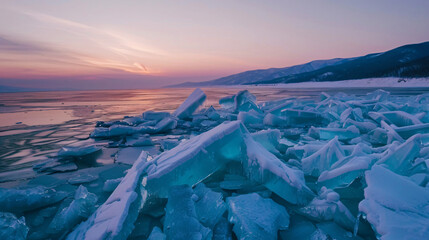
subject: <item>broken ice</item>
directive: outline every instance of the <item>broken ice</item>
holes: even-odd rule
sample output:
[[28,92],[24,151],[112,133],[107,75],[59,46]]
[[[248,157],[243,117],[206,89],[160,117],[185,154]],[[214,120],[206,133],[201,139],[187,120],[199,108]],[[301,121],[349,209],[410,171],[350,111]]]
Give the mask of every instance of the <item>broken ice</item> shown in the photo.
[[[205,107],[206,93],[197,88],[174,112],[147,111],[138,116],[127,116],[118,121],[98,122],[89,140],[66,146],[57,153],[34,165],[37,179],[26,181],[13,188],[0,188],[0,235],[20,239],[114,239],[292,239],[424,239],[429,233],[429,171],[429,112],[427,96],[396,96],[380,90],[364,95],[331,94],[321,93],[320,98],[287,98],[260,103],[250,91],[245,90],[219,100],[220,108]],[[101,158],[110,162],[96,161]]]

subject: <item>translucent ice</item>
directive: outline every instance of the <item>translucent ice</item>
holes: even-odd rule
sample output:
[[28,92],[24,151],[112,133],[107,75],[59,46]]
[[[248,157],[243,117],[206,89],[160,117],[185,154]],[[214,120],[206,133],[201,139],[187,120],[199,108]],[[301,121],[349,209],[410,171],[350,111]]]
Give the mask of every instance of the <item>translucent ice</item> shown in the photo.
[[161,148],[163,151],[167,151],[171,149],[172,149],[178,145],[179,145],[180,142],[178,140],[164,139],[166,140],[161,140],[160,142]]
[[29,229],[26,225],[24,216],[18,219],[14,214],[6,212],[0,212],[0,238],[6,240],[6,239],[23,240],[27,239],[27,236]]
[[365,179],[368,186],[365,189],[365,199],[359,205],[359,210],[365,214],[368,221],[372,226],[380,239],[417,239],[426,239],[429,234],[429,191],[411,181],[406,177],[398,175],[383,167],[375,165],[371,170],[365,173]]
[[310,240],[312,235],[316,230],[316,228],[314,224],[303,216],[297,214],[293,215],[291,213],[290,220],[290,224],[288,229],[286,230],[280,231],[279,235],[281,240],[296,239],[301,239]]
[[211,239],[212,233],[210,229],[205,227],[198,221],[193,198],[193,190],[188,186],[186,185],[172,186],[169,191],[168,200],[166,207],[166,213],[164,223],[164,232],[168,239],[188,240],[189,239]]
[[160,228],[155,226],[152,231],[147,240],[166,240],[166,236],[162,231]]
[[232,226],[224,216],[223,218],[221,218],[219,222],[218,222],[213,230],[213,240],[232,240]]
[[313,197],[313,193],[311,191],[305,184],[304,175],[302,171],[288,166],[258,143],[249,136],[245,136],[244,138],[246,145],[247,157],[242,160],[243,167],[249,180],[262,184],[275,193],[287,201],[294,204],[305,204]]
[[210,119],[216,121],[220,119],[220,115],[216,109],[212,106],[211,106],[203,113]]
[[71,160],[70,159],[66,160],[61,160],[54,158],[52,158],[36,164],[33,167],[34,170],[38,172],[47,172],[51,173],[58,172],[63,172],[77,170],[78,168],[76,164]]
[[98,179],[99,177],[98,175],[89,173],[81,173],[77,174],[68,179],[68,183],[73,184],[80,184],[85,183],[92,182]]
[[399,174],[404,175],[408,175],[414,164],[414,160],[419,154],[421,148],[420,135],[415,135],[407,140],[407,141],[395,149],[393,149],[386,155],[381,158],[376,164],[382,164],[393,171]]
[[126,141],[125,146],[137,147],[140,146],[149,146],[153,145],[153,143],[149,135],[147,134],[140,136],[139,135],[135,136],[130,136],[126,137]]
[[362,133],[367,133],[377,128],[377,125],[374,123],[370,121],[366,121],[358,122],[354,120],[350,119],[348,119],[344,121],[343,127],[347,128],[348,127],[352,125],[353,125],[358,128],[359,132]]
[[263,115],[252,110],[248,112],[239,112],[237,119],[242,121],[246,126],[251,125],[259,125],[263,123]]
[[329,188],[347,187],[349,185],[357,178],[363,176],[364,172],[372,166],[376,160],[375,156],[367,155],[361,156],[356,156],[345,158],[341,161],[333,164],[332,169],[322,172],[318,180],[319,183]]
[[387,112],[369,112],[368,114],[371,118],[380,123],[381,121],[385,121],[389,124],[394,124],[399,127],[407,126],[411,125],[422,124],[422,122],[416,117],[408,113],[401,111],[389,111]]
[[222,107],[226,109],[230,109],[234,107],[234,101],[235,95],[231,96],[227,96],[220,99],[219,98],[219,103]]
[[76,225],[90,216],[90,215],[95,209],[95,205],[97,202],[98,197],[94,194],[89,192],[85,187],[81,185],[77,190],[75,194],[74,199],[69,206],[57,212],[57,213],[48,227],[48,231],[53,234],[55,234],[70,230]]
[[251,134],[252,138],[263,146],[269,151],[274,154],[278,154],[279,153],[277,149],[280,140],[281,134],[279,130],[277,129],[270,129],[268,130],[264,130],[256,132]]
[[162,198],[166,198],[168,194],[168,187],[179,184],[195,185],[217,171],[223,168],[224,164],[232,160],[238,161],[242,155],[241,147],[243,143],[242,135],[244,127],[240,122],[230,122],[222,124],[211,130],[181,143],[175,148],[161,154],[152,161],[153,165],[148,172],[148,182],[147,186],[149,194]]
[[215,225],[218,223],[226,209],[226,205],[224,201],[223,202],[223,197],[221,193],[215,192],[208,188],[202,183],[199,183],[194,189],[194,193],[198,198],[195,202],[195,207],[197,215],[199,220],[204,226],[209,228],[214,229]]
[[116,124],[112,125],[109,127],[99,127],[95,128],[93,132],[90,135],[91,138],[109,138],[137,134],[143,134],[147,133],[151,134],[164,133],[176,128],[178,122],[172,117],[166,117],[160,121],[154,126],[132,126]]
[[110,196],[91,216],[88,220],[82,223],[71,233],[67,236],[67,240],[78,239],[126,239],[132,231],[134,227],[134,223],[145,201],[146,196],[146,192],[141,184],[144,179],[144,174],[149,164],[146,162],[148,155],[144,150],[128,172],[119,185]]
[[294,126],[311,126],[320,125],[324,122],[324,118],[321,114],[317,112],[301,110],[291,109],[286,109],[281,111],[280,115],[287,118],[288,120],[289,125]]
[[285,127],[289,126],[289,122],[286,118],[280,117],[276,115],[269,113],[264,117],[263,122],[264,124],[269,126],[278,127]]
[[317,224],[318,231],[327,237],[325,238],[328,239],[332,239],[351,240],[359,240],[363,239],[358,236],[354,236],[352,232],[346,230],[335,223],[333,222],[325,222]]
[[301,160],[304,173],[313,176],[317,177],[324,171],[329,170],[334,163],[341,159],[345,157],[345,153],[340,143],[336,137],[330,141],[324,146],[315,153],[309,156],[304,158]]
[[123,178],[119,178],[115,179],[109,179],[105,181],[103,187],[103,191],[109,192],[113,192],[120,183],[121,182]]
[[429,123],[422,123],[424,124],[419,124],[401,127],[395,128],[396,132],[402,137],[405,139],[407,139],[412,136],[416,134],[421,133],[419,134],[429,133]]
[[311,219],[318,221],[329,221],[333,220],[338,224],[351,230],[353,229],[355,222],[355,218],[347,208],[340,200],[339,194],[329,189],[322,187],[320,191],[318,196],[311,201],[307,206],[298,209],[298,212]]
[[222,189],[231,190],[236,190],[241,189],[247,186],[248,185],[250,185],[249,181],[244,177],[240,175],[230,174],[225,174],[224,179],[219,185]]
[[138,158],[142,152],[142,148],[140,147],[126,147],[128,148],[123,148],[119,149],[114,158],[116,163],[126,164],[129,165],[133,165],[134,163]]
[[58,157],[62,158],[73,157],[79,157],[94,153],[101,150],[101,148],[93,145],[89,145],[91,146],[79,146],[81,147],[68,146],[62,147],[58,153]]
[[355,148],[352,154],[339,160],[332,165],[330,170],[327,170],[321,173],[317,181],[328,188],[333,188],[346,187],[352,183],[355,179],[364,175],[365,170],[369,169],[378,159],[378,155],[372,154],[372,148],[360,142]]
[[205,93],[202,90],[198,88],[191,93],[188,97],[176,110],[173,114],[173,116],[175,116],[180,119],[183,119],[190,118],[197,108],[205,101],[206,97]]
[[251,110],[253,110],[257,112],[261,112],[256,102],[256,97],[247,90],[245,90],[238,92],[234,97],[234,112],[244,111],[247,112]]
[[325,140],[330,140],[338,136],[338,140],[350,140],[359,136],[360,134],[359,130],[356,126],[352,125],[345,129],[339,128],[320,128],[319,131],[320,139]]
[[168,117],[163,119],[159,122],[152,128],[150,128],[144,132],[151,133],[165,133],[177,127],[177,122],[174,118]]
[[38,187],[23,189],[10,189],[0,188],[0,211],[4,211],[18,213],[22,212],[36,209],[50,205],[59,202],[67,196],[67,192],[58,191],[58,192],[54,189],[50,189],[40,186],[36,186]]
[[270,199],[265,199],[256,193],[249,194],[232,197],[227,198],[228,210],[228,217],[230,222],[234,225],[233,230],[239,239],[277,239],[277,235],[279,230],[287,229],[289,225],[289,216],[286,210],[283,206],[279,205]]
[[170,113],[166,112],[161,112],[147,111],[143,113],[142,116],[145,120],[152,121],[152,120],[159,121],[170,116]]

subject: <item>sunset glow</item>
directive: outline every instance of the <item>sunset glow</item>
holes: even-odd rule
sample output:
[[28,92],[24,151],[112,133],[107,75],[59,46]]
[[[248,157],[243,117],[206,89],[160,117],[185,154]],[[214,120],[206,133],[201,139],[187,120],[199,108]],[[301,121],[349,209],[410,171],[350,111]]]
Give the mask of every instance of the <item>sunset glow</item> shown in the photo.
[[419,4],[408,4],[402,1],[361,1],[357,2],[347,1],[336,2],[326,1],[315,1],[311,4],[294,1],[274,1],[267,5],[260,1],[209,2],[193,1],[132,1],[125,4],[117,1],[90,2],[86,1],[1,1],[0,14],[0,85],[33,87],[45,84],[57,89],[69,86],[63,81],[73,81],[77,84],[98,84],[81,81],[106,81],[114,88],[123,88],[131,80],[136,87],[156,87],[179,82],[209,80],[243,71],[262,68],[283,67],[319,59],[359,56],[368,53],[384,51],[404,44],[421,42],[429,40],[429,31],[427,27],[429,3],[425,1],[413,1]]

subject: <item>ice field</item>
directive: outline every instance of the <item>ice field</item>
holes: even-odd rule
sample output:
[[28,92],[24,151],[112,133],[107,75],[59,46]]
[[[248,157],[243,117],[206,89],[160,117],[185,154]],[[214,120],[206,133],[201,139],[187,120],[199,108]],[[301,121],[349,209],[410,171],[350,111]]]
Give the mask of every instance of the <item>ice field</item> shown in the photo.
[[[0,236],[4,239],[186,239],[426,239],[429,235],[429,94],[397,96],[383,90],[378,90],[362,95],[323,92],[316,98],[289,98],[260,102],[246,89],[220,99],[216,107],[204,105],[208,96],[200,89],[195,89],[175,111],[147,111],[137,116],[126,116],[120,121],[98,121],[89,138],[65,146],[44,160],[35,162],[32,167],[35,176],[14,186],[0,188]],[[111,149],[119,149],[113,154],[115,163],[93,166],[89,163],[109,153]]]

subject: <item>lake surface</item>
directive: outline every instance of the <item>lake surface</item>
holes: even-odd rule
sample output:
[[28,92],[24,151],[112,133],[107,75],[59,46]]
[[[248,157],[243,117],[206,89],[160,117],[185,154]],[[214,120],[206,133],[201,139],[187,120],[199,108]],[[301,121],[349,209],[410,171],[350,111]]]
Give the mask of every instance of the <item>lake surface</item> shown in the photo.
[[[96,121],[120,120],[125,116],[139,115],[148,110],[173,112],[194,89],[188,89],[162,89],[140,90],[78,91],[54,92],[6,93],[0,94],[0,183],[7,181],[11,175],[22,174],[29,174],[32,170],[32,166],[35,162],[45,159],[48,155],[56,153],[63,146],[88,138],[89,134],[94,128]],[[260,102],[285,98],[316,98],[323,91],[333,94],[337,92],[345,92],[349,94],[363,95],[376,89],[290,89],[271,87],[249,87],[249,91],[255,95]],[[243,89],[234,87],[232,88],[202,88],[208,97],[203,107],[219,107],[218,100],[225,96],[234,94]],[[429,92],[429,88],[421,88],[411,89],[386,89],[394,95],[405,96]]]

